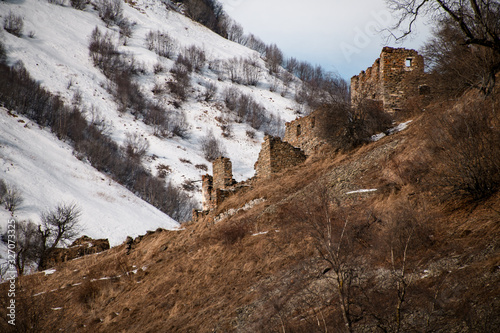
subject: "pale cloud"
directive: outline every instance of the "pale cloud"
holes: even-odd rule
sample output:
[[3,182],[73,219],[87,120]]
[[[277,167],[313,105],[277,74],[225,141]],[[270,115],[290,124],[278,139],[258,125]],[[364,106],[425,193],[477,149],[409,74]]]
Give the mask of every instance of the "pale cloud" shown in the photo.
[[[243,26],[246,32],[250,32],[261,38],[267,43],[276,43],[287,55],[321,65],[327,70],[338,71],[340,75],[347,79],[369,66],[378,57],[383,46],[388,45],[395,46],[394,41],[387,43],[387,34],[381,33],[385,29],[390,28],[394,21],[386,7],[384,0],[312,0],[306,1],[296,0],[221,0],[228,14]],[[403,43],[403,47],[419,49],[428,34],[427,29],[421,25],[417,31],[421,32],[412,40],[408,40]]]

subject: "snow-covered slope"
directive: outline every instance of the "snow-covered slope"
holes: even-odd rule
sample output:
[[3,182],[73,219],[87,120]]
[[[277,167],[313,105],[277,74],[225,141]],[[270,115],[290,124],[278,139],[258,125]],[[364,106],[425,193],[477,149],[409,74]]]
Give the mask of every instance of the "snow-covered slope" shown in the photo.
[[[159,227],[170,229],[178,228],[179,224],[152,206],[138,198],[129,191],[89,165],[78,160],[72,153],[72,148],[67,144],[58,140],[54,135],[34,124],[25,118],[9,115],[6,109],[0,107],[0,177],[8,184],[14,184],[20,190],[24,201],[14,215],[19,219],[29,219],[38,223],[40,211],[52,209],[59,203],[76,204],[82,212],[81,219],[82,233],[94,238],[108,237],[112,246],[122,243],[128,235],[133,237]],[[4,231],[9,215],[3,208],[0,209],[1,225]]]
[[[146,69],[137,79],[145,95],[171,109],[169,94],[153,95],[152,90],[155,83],[163,84],[172,77],[168,71],[173,66],[173,61],[159,56],[145,47],[146,35],[151,31],[164,31],[177,40],[180,49],[193,45],[204,49],[208,63],[228,60],[236,57],[255,59],[260,71],[259,83],[255,86],[236,85],[226,79],[222,79],[206,65],[201,72],[192,74],[192,90],[187,101],[182,104],[181,111],[185,113],[188,129],[186,138],[153,136],[153,129],[129,113],[120,113],[113,97],[106,88],[108,79],[93,64],[89,56],[88,46],[91,33],[96,26],[102,31],[111,33],[117,44],[119,39],[118,27],[105,25],[91,4],[83,11],[68,6],[50,3],[46,0],[0,1],[0,22],[11,12],[24,18],[23,36],[19,37],[0,30],[0,37],[6,47],[10,64],[21,60],[32,76],[50,91],[61,96],[70,105],[76,93],[81,95],[81,107],[99,114],[106,119],[109,134],[118,144],[122,144],[127,133],[136,133],[147,139],[150,145],[144,164],[154,175],[159,165],[168,166],[170,172],[166,180],[178,185],[186,181],[198,181],[205,172],[203,165],[211,172],[211,164],[205,159],[200,147],[200,140],[210,130],[221,140],[232,162],[235,180],[251,178],[264,133],[258,130],[253,137],[246,133],[252,129],[248,124],[232,122],[224,108],[221,93],[228,87],[235,86],[244,93],[250,95],[270,113],[285,122],[295,118],[297,106],[290,94],[271,92],[269,88],[277,79],[269,75],[265,63],[257,52],[223,38],[199,24],[168,8],[162,0],[135,0],[132,5],[123,2],[123,15],[132,23],[132,36],[127,39],[126,45],[120,44],[119,51],[130,55]],[[59,141],[45,130],[41,130],[24,118],[21,124],[2,110],[0,127],[0,177],[20,188],[26,200],[17,213],[20,218],[32,218],[37,222],[39,212],[63,202],[72,201],[81,206],[85,233],[93,237],[108,237],[114,245],[123,241],[126,235],[136,235],[157,227],[175,228],[175,222],[87,165],[72,156],[70,147]],[[204,102],[199,98],[208,83],[216,84],[218,93],[212,102]],[[233,132],[230,137],[222,137],[220,118],[228,119]],[[201,200],[201,183],[194,183],[198,188],[190,194],[197,200]],[[159,63],[167,70],[154,75],[154,65]],[[7,220],[2,211],[2,223]]]

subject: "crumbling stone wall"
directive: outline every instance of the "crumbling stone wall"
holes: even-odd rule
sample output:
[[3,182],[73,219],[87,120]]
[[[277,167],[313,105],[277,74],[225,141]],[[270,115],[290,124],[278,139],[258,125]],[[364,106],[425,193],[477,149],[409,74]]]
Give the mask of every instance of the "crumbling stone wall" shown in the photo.
[[424,62],[423,58],[417,51],[409,49],[399,48],[384,47],[381,53],[380,58],[376,60],[372,67],[351,78],[351,103],[356,106],[360,99],[366,98],[378,101],[382,101],[385,111],[392,113],[401,110],[404,99],[409,95],[418,95],[419,91],[419,87],[423,84],[424,74]]
[[80,257],[87,255],[101,252],[110,249],[110,247],[108,239],[93,239],[87,236],[82,236],[74,241],[69,248],[54,248],[47,254],[47,258],[41,263],[40,269],[45,269],[53,267],[57,264]]
[[213,161],[213,187],[216,189],[223,189],[229,186],[233,186],[235,182],[233,178],[232,171],[232,164],[229,158],[220,157]]
[[[207,174],[202,177],[202,211],[193,210],[192,219],[194,223],[207,216],[212,211],[216,210],[229,196],[249,188],[254,180],[252,179],[238,183],[232,178],[232,163],[228,158],[220,157],[213,162],[213,176]],[[257,178],[265,178],[274,173],[282,171],[305,161],[306,155],[298,148],[293,147],[290,143],[284,142],[279,137],[266,136],[260,152],[258,160],[255,165],[256,175]]]
[[284,170],[299,164],[306,160],[306,156],[302,150],[293,146],[289,142],[284,142],[278,137],[268,136],[267,135],[264,139],[261,150],[259,154],[258,160],[255,165],[256,175],[257,178],[266,178],[273,174]]
[[[207,175],[202,176],[202,207],[203,211],[209,211],[215,209],[220,204],[229,196],[233,189],[233,187],[236,183],[232,175],[232,164],[229,158],[219,157],[213,163],[213,177],[207,174]],[[196,216],[193,213],[193,218]]]
[[318,112],[316,111],[307,116],[285,123],[285,133],[283,141],[287,142],[293,146],[299,148],[307,155],[313,154],[325,142],[319,138],[322,136],[319,134],[320,128],[316,123],[321,119]]

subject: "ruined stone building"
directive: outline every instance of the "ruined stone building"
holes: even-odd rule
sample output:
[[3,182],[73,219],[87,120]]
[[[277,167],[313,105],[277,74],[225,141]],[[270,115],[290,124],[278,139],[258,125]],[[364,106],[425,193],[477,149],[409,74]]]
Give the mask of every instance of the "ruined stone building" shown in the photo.
[[279,137],[275,137],[267,135],[264,139],[258,160],[255,165],[256,177],[259,178],[266,178],[273,174],[292,167],[306,161],[306,155],[300,149],[293,146],[289,143],[282,141]]
[[[321,145],[326,144],[321,138],[321,111],[317,110],[309,115],[286,123],[284,140],[271,136],[265,136],[258,159],[254,166],[256,173],[254,177],[244,182],[238,183],[233,179],[232,170],[232,164],[229,158],[221,157],[213,161],[213,176],[207,174],[202,177],[202,211],[193,211],[193,222],[217,209],[223,201],[231,195],[251,186],[255,180],[265,179],[276,173],[286,170],[304,162],[308,155],[315,153]],[[419,55],[416,51],[399,48],[384,47],[380,56],[371,67],[351,79],[351,103],[354,107],[359,99],[366,99],[378,105],[387,112],[393,113],[400,110],[404,99],[409,95],[424,95],[428,93],[428,87],[423,83],[425,78],[423,57]]]
[[255,180],[268,178],[274,173],[280,172],[306,161],[306,155],[298,148],[293,147],[290,143],[284,142],[278,137],[266,136],[263,143],[258,159],[254,166],[256,173],[255,177],[247,181],[238,183],[233,179],[232,170],[232,164],[229,158],[221,157],[217,158],[213,163],[213,176],[207,174],[202,177],[202,211],[193,210],[193,221],[196,221],[203,216],[207,215],[210,211],[216,210],[228,197],[250,186]]
[[365,98],[380,102],[383,109],[387,112],[393,113],[402,109],[402,105],[405,98],[410,95],[424,95],[428,93],[428,88],[424,83],[425,76],[424,71],[424,62],[423,57],[414,50],[401,48],[384,47],[380,56],[370,68],[351,78],[351,104],[356,105],[360,100]]
[[232,173],[232,164],[229,158],[219,157],[213,163],[213,177],[207,174],[207,175],[202,176],[202,207],[203,211],[209,211],[217,207],[231,193],[236,182],[233,178]]
[[321,121],[317,110],[306,117],[299,118],[285,124],[285,130],[284,141],[289,143],[294,147],[300,148],[306,155],[312,155],[318,148],[318,147],[324,143],[320,138],[321,136],[319,132],[320,128],[316,122]]

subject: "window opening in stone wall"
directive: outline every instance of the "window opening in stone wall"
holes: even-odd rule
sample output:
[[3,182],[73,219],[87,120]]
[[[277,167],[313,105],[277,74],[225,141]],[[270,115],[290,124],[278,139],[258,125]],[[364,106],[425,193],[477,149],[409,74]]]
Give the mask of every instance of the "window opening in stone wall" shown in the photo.
[[411,58],[407,58],[405,63],[406,67],[411,67],[412,65],[412,60]]
[[311,124],[311,128],[314,128],[315,126],[315,117],[312,117]]
[[299,124],[297,127],[297,136],[300,136],[301,134],[301,127]]

